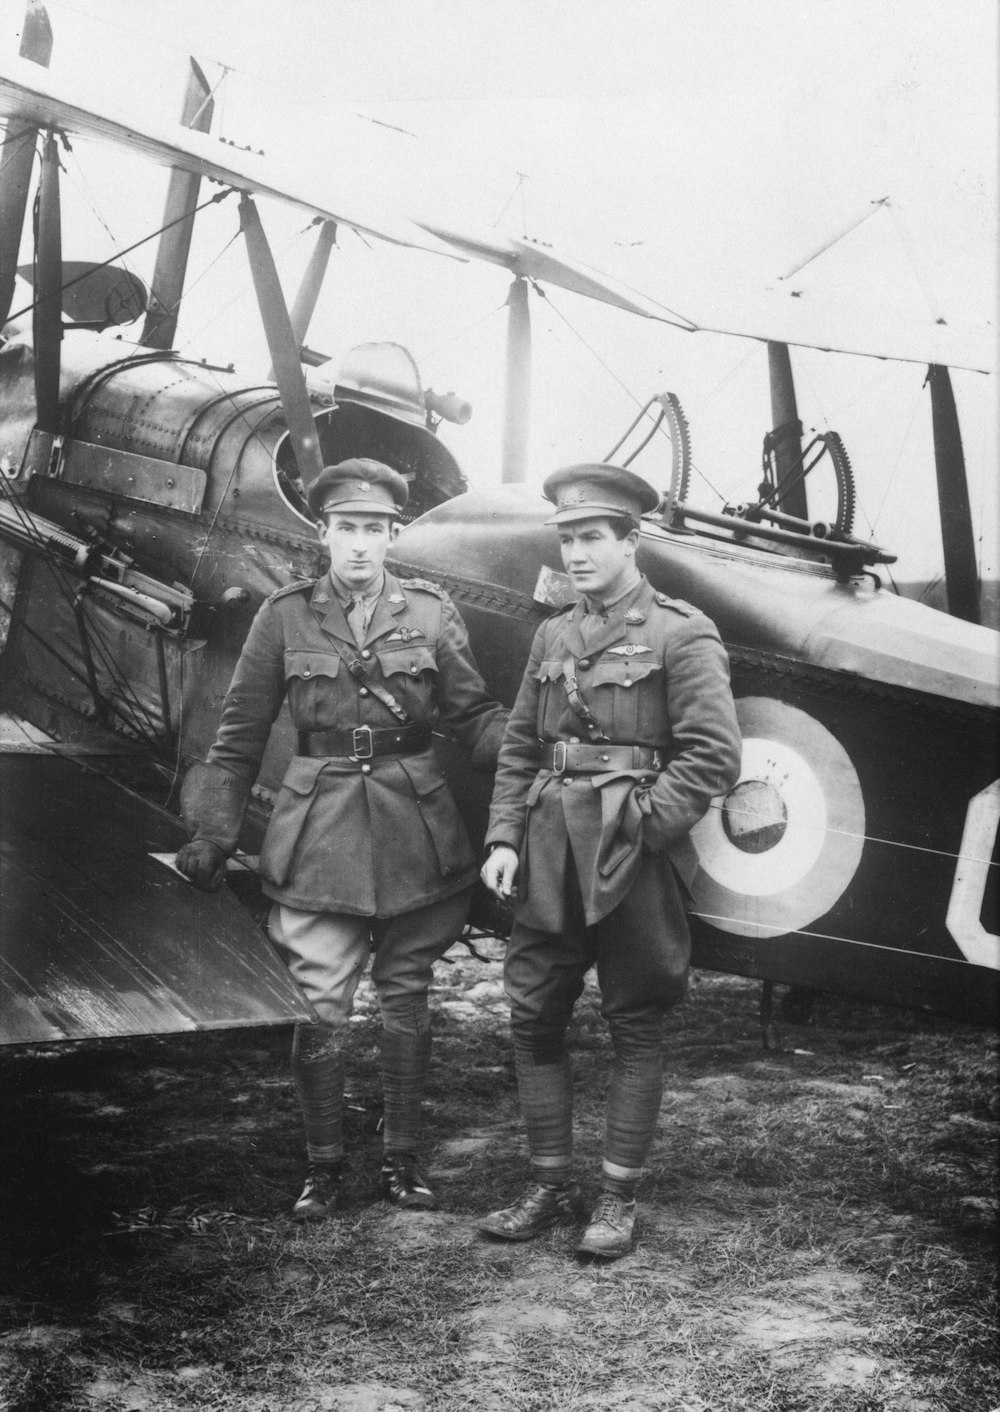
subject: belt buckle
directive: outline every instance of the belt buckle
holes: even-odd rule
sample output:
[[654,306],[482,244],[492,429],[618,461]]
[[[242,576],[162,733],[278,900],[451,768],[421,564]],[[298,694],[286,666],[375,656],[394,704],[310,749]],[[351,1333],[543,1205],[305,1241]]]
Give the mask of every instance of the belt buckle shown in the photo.
[[[352,752],[358,760],[370,760],[373,756],[373,738],[371,728],[366,725],[352,729]],[[365,744],[365,737],[367,737],[367,748],[363,748]],[[359,746],[359,737],[361,737],[362,742]]]
[[564,773],[567,767],[568,758],[567,743],[561,740],[554,743],[553,750],[552,770],[556,775],[560,775]]

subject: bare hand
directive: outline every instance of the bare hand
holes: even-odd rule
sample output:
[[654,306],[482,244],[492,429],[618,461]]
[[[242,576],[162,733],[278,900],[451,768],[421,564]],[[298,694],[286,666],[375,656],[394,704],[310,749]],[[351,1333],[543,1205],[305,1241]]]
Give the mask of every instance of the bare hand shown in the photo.
[[514,884],[519,864],[517,850],[507,845],[498,845],[488,856],[481,870],[481,877],[486,887],[500,899],[509,901],[512,896],[517,894]]

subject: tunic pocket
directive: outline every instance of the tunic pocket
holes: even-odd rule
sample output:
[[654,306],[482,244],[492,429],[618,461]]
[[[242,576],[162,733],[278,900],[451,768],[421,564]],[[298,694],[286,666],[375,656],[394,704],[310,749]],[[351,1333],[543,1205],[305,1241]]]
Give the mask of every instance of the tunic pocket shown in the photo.
[[261,851],[260,870],[262,878],[276,886],[284,886],[288,880],[297,846],[303,833],[318,792],[319,776],[326,762],[322,759],[295,757],[290,764],[278,793]]
[[409,678],[418,677],[422,671],[431,671],[437,674],[437,664],[434,652],[426,644],[418,645],[410,643],[381,643],[375,651],[384,677],[403,675]]
[[629,687],[636,683],[644,680],[654,672],[662,672],[662,664],[654,661],[644,661],[633,658],[611,659],[604,657],[585,675],[588,685],[595,687],[607,686]]
[[408,779],[415,795],[420,814],[436,855],[441,876],[446,878],[462,872],[474,865],[475,856],[464,824],[434,756],[420,756],[400,757],[398,762]]
[[613,739],[629,742],[646,738],[645,731],[651,728],[664,708],[659,703],[664,683],[664,674],[660,663],[636,658],[604,657],[586,674],[586,692],[591,706]]
[[313,649],[289,649],[284,652],[284,673],[286,682],[296,678],[308,681],[316,677],[336,678],[341,665],[341,658],[337,653]]

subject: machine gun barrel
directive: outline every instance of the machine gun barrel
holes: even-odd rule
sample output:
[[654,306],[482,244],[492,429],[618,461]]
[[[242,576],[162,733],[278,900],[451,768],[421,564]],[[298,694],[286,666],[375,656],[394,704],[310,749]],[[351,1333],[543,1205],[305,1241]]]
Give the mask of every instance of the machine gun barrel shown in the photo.
[[74,536],[55,523],[8,501],[0,501],[0,537],[15,545],[50,557],[94,586],[114,595],[124,604],[149,614],[163,627],[180,627],[188,617],[194,602],[193,595],[186,589],[165,584],[132,568],[129,564],[103,551],[101,547]]
[[[760,524],[757,520],[736,514],[717,514],[693,508],[686,501],[678,501],[673,509],[674,521],[688,519],[727,530],[738,535],[749,534],[775,542],[804,547],[826,555],[845,564],[852,563],[858,566],[875,563],[887,564],[896,562],[896,557],[872,543],[840,535],[816,534],[816,526],[807,521],[798,521],[806,527],[803,531]],[[795,521],[798,517],[781,517]]]

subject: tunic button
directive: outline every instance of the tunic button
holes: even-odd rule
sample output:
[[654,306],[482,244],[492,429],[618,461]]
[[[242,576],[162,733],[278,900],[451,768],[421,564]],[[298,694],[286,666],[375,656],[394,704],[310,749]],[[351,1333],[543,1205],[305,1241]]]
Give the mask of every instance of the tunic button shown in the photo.
[[308,678],[311,674],[310,668],[306,667],[303,670],[302,674],[304,678]]
[[362,686],[359,690],[359,695],[364,697],[369,694],[368,688]]
[[578,668],[583,669],[588,669],[591,665],[590,659],[580,659],[577,664]]
[[565,786],[572,784],[572,779],[569,777],[564,777],[561,783]]
[[368,775],[371,773],[371,766],[368,764],[362,764],[361,769],[361,773]]
[[580,737],[572,736],[569,743],[575,744],[580,743]]
[[372,654],[370,650],[364,649],[361,653],[361,657],[366,660],[370,659]]
[[625,678],[622,684],[626,688],[631,686],[633,683],[631,679]]
[[410,674],[417,674],[419,668],[415,665],[410,667]]

